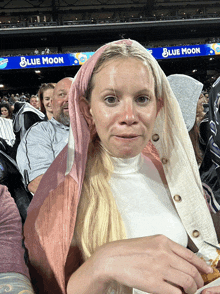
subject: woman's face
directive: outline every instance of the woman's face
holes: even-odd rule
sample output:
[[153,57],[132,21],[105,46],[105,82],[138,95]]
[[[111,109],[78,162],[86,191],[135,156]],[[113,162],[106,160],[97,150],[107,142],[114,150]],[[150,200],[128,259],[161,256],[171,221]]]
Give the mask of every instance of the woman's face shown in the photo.
[[157,113],[157,104],[154,87],[155,85],[153,76],[151,72],[143,62],[135,58],[122,58],[115,60],[106,62],[100,70],[93,78],[93,89],[91,94],[90,111],[98,134],[102,144],[113,157],[130,158],[139,154],[144,148],[151,137]]
[[9,112],[7,108],[5,107],[1,107],[1,115],[6,118],[10,117],[9,116]]
[[51,89],[47,89],[47,90],[43,92],[43,101],[42,101],[45,108],[46,112],[52,113],[51,98],[52,100],[53,92],[55,90]]

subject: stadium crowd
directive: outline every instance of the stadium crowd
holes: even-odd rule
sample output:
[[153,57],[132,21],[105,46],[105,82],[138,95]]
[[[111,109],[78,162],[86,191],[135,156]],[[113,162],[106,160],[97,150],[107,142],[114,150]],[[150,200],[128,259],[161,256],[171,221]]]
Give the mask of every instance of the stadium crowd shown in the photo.
[[213,6],[214,10],[209,11],[197,8],[192,9],[181,7],[181,9],[173,9],[172,14],[168,13],[161,13],[159,8],[152,10],[150,14],[146,8],[140,11],[132,9],[125,11],[112,12],[110,11],[105,13],[101,12],[92,13],[83,14],[85,13],[72,14],[72,15],[68,13],[67,15],[60,13],[60,16],[58,20],[54,21],[51,15],[44,16],[42,21],[40,16],[28,19],[29,18],[18,16],[20,17],[6,18],[4,16],[2,21],[0,17],[0,28],[34,27],[51,26],[74,25],[72,26],[91,24],[98,24],[121,23],[131,22],[154,21],[173,20],[188,19],[211,18],[216,18],[220,17],[220,14],[218,6]]

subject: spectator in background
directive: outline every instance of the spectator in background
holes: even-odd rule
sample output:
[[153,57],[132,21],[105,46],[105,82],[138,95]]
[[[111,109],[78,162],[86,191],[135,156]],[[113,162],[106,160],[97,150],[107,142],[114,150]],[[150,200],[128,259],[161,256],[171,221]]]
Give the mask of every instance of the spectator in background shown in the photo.
[[20,171],[24,178],[30,192],[35,193],[43,175],[56,157],[68,142],[69,130],[69,116],[68,99],[70,87],[72,82],[72,78],[64,78],[56,84],[52,101],[53,116],[51,120],[34,124],[25,134],[17,150],[17,161]]
[[15,101],[20,101],[20,96],[17,92],[15,96]]
[[50,50],[47,46],[45,49],[45,54],[50,54]]
[[54,83],[49,83],[47,84],[42,84],[38,92],[38,96],[40,100],[40,109],[45,115],[45,120],[50,120],[53,116],[53,114],[51,102],[54,90],[56,84]]
[[8,103],[8,99],[9,100],[7,96],[3,96],[2,101],[3,102]]
[[16,138],[15,144],[15,148],[17,148],[21,140],[26,132],[31,126],[37,122],[42,121],[45,119],[45,115],[39,110],[34,107],[29,103],[25,102],[17,101],[14,105],[14,110],[13,127]]
[[19,99],[21,102],[26,102],[26,97],[23,91]]
[[203,145],[205,152],[204,156],[203,161],[200,167],[200,175],[202,180],[207,186],[207,191],[210,195],[210,199],[216,199],[216,200],[220,206],[220,95],[219,97],[220,89],[220,76],[213,84],[208,96],[209,98],[209,110],[205,118],[201,123],[200,131]]
[[13,112],[14,109],[14,105],[17,100],[17,96],[16,98],[14,94],[11,94],[10,98],[9,99],[9,103]]
[[34,54],[37,55],[39,54],[39,51],[37,47],[34,51]]
[[8,119],[12,119],[12,111],[11,106],[7,103],[1,103],[0,106],[1,112],[1,116]]
[[8,145],[12,147],[14,145],[15,141],[15,135],[13,131],[12,120],[1,117],[0,118],[0,138],[5,140],[7,144]]
[[29,102],[33,107],[39,110],[40,108],[40,104],[39,99],[37,95],[32,95]]
[[10,105],[7,103],[1,103],[0,106],[1,113],[0,122],[0,150],[5,152],[8,155],[14,158],[15,158],[14,146],[15,142],[15,135],[13,131],[12,113],[12,109]]

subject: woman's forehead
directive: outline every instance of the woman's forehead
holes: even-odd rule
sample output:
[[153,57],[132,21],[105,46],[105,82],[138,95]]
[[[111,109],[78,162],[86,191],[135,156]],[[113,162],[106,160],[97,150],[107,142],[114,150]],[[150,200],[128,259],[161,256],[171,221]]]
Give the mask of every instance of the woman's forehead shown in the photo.
[[[97,76],[99,78],[103,78],[103,74],[105,74],[109,75],[109,73],[114,74],[115,76],[120,74],[119,79],[123,72],[121,71],[122,65],[124,70],[125,68],[125,72],[127,72],[126,68],[131,68],[135,63],[135,67],[144,68],[146,69],[146,75],[154,77],[152,71],[150,67],[146,61],[139,58],[133,57],[117,57],[117,58],[106,60],[94,74],[93,76],[94,80],[97,80]],[[133,72],[129,72],[127,73],[131,73]],[[140,73],[141,75],[141,70]]]

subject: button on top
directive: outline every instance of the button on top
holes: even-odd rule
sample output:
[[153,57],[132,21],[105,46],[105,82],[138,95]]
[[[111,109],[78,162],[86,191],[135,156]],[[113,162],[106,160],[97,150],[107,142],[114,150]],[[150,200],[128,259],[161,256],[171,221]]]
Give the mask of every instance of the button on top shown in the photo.
[[200,233],[198,230],[194,230],[192,234],[194,238],[195,236],[195,238],[199,237]]
[[181,196],[180,195],[176,195],[172,198],[177,202],[181,202],[182,200]]
[[169,161],[168,160],[167,158],[162,158],[162,160],[161,160],[163,164],[165,164]]
[[155,142],[157,142],[159,139],[159,135],[157,134],[155,134],[152,136],[152,140]]

